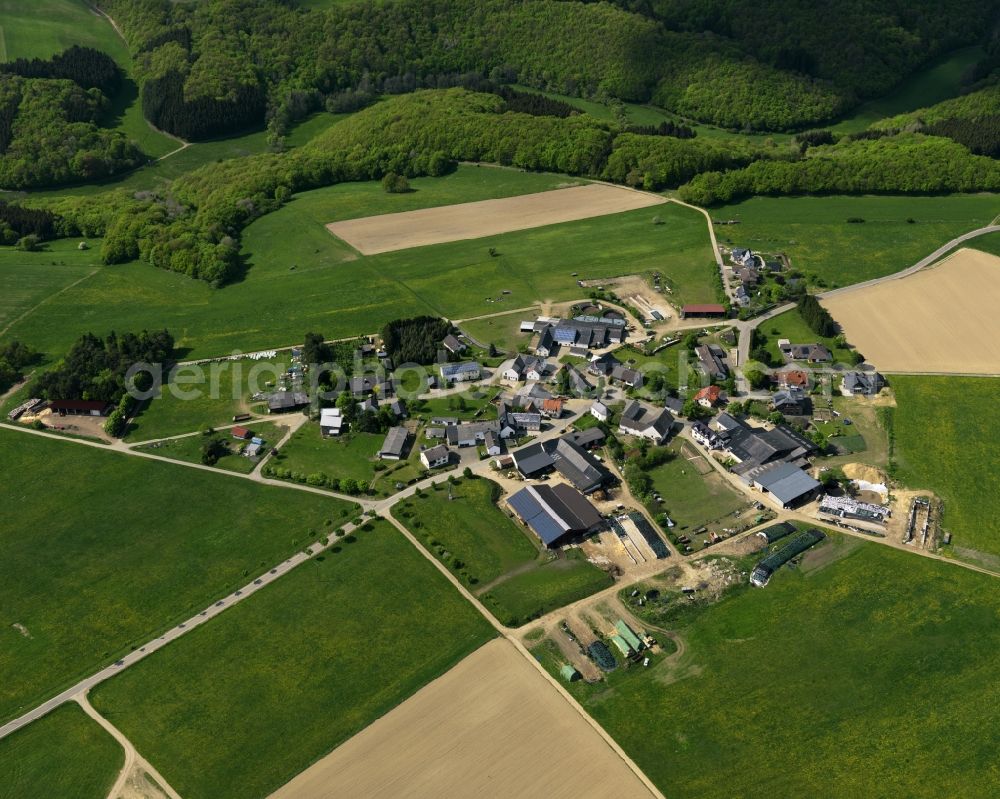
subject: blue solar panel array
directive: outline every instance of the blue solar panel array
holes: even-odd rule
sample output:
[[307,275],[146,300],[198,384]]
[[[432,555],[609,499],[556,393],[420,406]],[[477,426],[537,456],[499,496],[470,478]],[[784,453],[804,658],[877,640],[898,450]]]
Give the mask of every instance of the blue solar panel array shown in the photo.
[[537,499],[525,488],[509,497],[508,503],[515,511],[546,545],[550,545],[566,533],[562,528],[543,508]]

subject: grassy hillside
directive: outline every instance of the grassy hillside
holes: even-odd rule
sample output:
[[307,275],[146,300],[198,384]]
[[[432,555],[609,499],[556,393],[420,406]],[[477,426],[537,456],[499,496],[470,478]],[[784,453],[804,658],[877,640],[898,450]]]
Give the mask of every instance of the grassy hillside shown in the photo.
[[352,506],[345,503],[296,491],[254,485],[250,481],[0,429],[0,444],[5,454],[0,469],[6,532],[0,543],[0,558],[6,565],[0,592],[3,620],[0,630],[0,720],[13,716],[183,619],[315,539]]
[[57,709],[14,734],[0,741],[0,799],[50,799],[54,797],[75,797],[79,799],[105,799],[124,761],[124,753],[119,745],[74,702]]
[[663,791],[677,797],[907,796],[932,798],[945,794],[987,798],[993,791],[997,773],[988,742],[1000,732],[1000,682],[994,653],[1000,644],[999,606],[993,578],[875,545],[835,536],[832,543],[805,556],[800,568],[780,570],[765,589],[740,588],[729,598],[681,623],[685,654],[646,668],[619,669],[595,688],[574,682],[569,689]]
[[126,733],[182,795],[191,799],[245,799],[265,796],[463,658],[494,635],[491,627],[392,526],[378,521],[315,560],[305,564],[236,607],[97,689],[91,696],[96,707]]
[[[793,267],[808,276],[812,282],[829,287],[843,286],[892,273],[910,266],[959,234],[989,224],[1000,211],[1000,196],[992,193],[939,197],[839,197],[755,198],[713,209],[712,218],[740,220],[740,225],[715,228],[721,243],[744,247],[770,254],[781,252],[788,254]],[[864,218],[864,224],[846,222],[851,217]]]
[[[539,300],[570,300],[582,295],[572,273],[595,278],[660,270],[674,282],[677,301],[712,301],[711,249],[703,217],[695,211],[671,205],[485,238],[361,257],[323,227],[336,219],[535,192],[567,183],[564,176],[462,166],[448,177],[412,180],[415,192],[388,196],[377,182],[354,183],[303,193],[276,213],[263,217],[247,229],[243,251],[250,266],[245,280],[216,291],[204,283],[139,263],[102,269],[69,292],[56,296],[12,327],[7,334],[53,354],[63,352],[83,328],[95,330],[169,327],[190,358],[296,344],[309,329],[319,329],[332,339],[376,331],[390,319],[431,312],[458,319],[531,305]],[[10,255],[20,264],[45,268],[51,260],[47,253]],[[665,224],[651,224],[658,215]],[[503,297],[503,304],[485,300]]]

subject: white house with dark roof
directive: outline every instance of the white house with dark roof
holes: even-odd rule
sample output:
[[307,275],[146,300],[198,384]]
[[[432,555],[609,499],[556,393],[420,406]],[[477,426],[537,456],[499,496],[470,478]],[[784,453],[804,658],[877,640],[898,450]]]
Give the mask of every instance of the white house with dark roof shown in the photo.
[[674,423],[674,418],[671,412],[665,408],[657,408],[634,400],[623,412],[619,424],[619,432],[647,439],[659,444],[663,442],[668,436]]
[[424,450],[420,453],[420,459],[425,468],[430,469],[437,468],[448,464],[450,457],[450,452],[446,445],[441,444]]

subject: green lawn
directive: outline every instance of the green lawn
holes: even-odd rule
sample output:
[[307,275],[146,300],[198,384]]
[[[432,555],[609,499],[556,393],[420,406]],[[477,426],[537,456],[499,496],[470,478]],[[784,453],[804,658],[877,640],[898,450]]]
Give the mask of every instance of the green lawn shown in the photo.
[[434,418],[456,418],[462,420],[486,419],[497,419],[496,410],[491,407],[491,400],[501,389],[484,387],[482,396],[478,396],[480,392],[476,390],[476,396],[470,397],[463,397],[459,395],[413,400],[408,403],[408,408],[412,416],[421,418],[429,422]]
[[378,461],[376,456],[384,441],[385,435],[377,433],[351,432],[335,437],[325,438],[321,435],[319,422],[307,422],[300,427],[268,464],[268,468],[291,470],[292,475],[307,475],[321,473],[327,477],[339,480],[349,479],[362,482],[367,486],[375,476],[374,467]]
[[[1000,513],[1000,494],[992,489],[994,477],[1000,470],[1000,441],[992,408],[1000,388],[1000,381],[993,378],[900,376],[891,378],[898,405],[894,413],[895,451],[899,479],[908,487],[934,490],[944,501],[944,527],[953,533],[952,548],[959,555],[978,558],[980,552],[1000,557],[1000,529],[997,524]],[[991,566],[1000,565],[1000,558],[987,558]]]
[[[731,487],[714,469],[706,471],[710,466],[693,446],[677,438],[667,446],[676,455],[673,459],[648,471],[654,489],[663,499],[663,504],[652,502],[648,509],[653,516],[665,512],[676,525],[670,532],[679,535],[686,535],[692,539],[691,548],[698,549],[707,534],[695,535],[693,531],[703,526],[720,533],[726,527],[734,527],[737,523],[734,513],[749,506],[746,497]],[[702,475],[696,465],[701,465]]]
[[510,353],[515,353],[521,345],[527,345],[531,339],[532,333],[521,333],[519,328],[522,320],[532,320],[541,311],[537,307],[527,311],[519,311],[490,318],[467,321],[460,324],[462,331],[486,347],[492,342],[498,350]]
[[58,293],[102,269],[96,249],[82,251],[77,249],[78,240],[65,239],[48,244],[43,253],[26,253],[11,247],[0,247],[0,340],[6,340],[5,330],[21,316],[33,312],[45,313],[40,306]]
[[[896,196],[755,198],[713,210],[714,219],[740,219],[740,225],[717,228],[720,244],[730,243],[769,253],[784,252],[789,256],[793,267],[830,287],[843,286],[899,271],[912,265],[957,235],[987,224],[1000,213],[1000,195],[984,194],[927,197],[900,197]],[[846,220],[851,217],[865,218],[865,224],[849,224]]]
[[492,628],[394,528],[381,521],[331,550],[95,690],[91,701],[151,760],[180,794],[189,799],[247,799],[265,796],[476,649],[493,635]]
[[[204,434],[196,434],[137,447],[138,451],[146,451],[160,456],[191,463],[201,463],[202,448],[205,441]],[[215,465],[219,469],[246,474],[251,473],[259,461],[241,456],[239,451],[245,442],[234,439],[228,430],[218,430],[214,436],[223,441],[230,450],[230,454],[222,456]],[[285,434],[288,428],[280,424],[265,422],[252,421],[244,423],[255,435],[264,439],[266,446],[263,452],[267,452],[269,447],[276,445]]]
[[996,656],[1000,643],[1000,603],[993,578],[877,545],[851,541],[846,546],[837,541],[807,555],[800,569],[781,568],[765,589],[745,589],[702,612],[681,632],[687,648],[682,658],[656,662],[649,668],[619,669],[596,687],[574,682],[568,688],[663,791],[673,797],[861,797],[989,797],[995,794],[997,771],[993,742],[1000,734],[1000,676]]
[[[249,399],[254,393],[273,390],[273,385],[288,366],[288,360],[280,357],[273,360],[261,361],[244,360],[194,365],[175,369],[164,383],[159,396],[149,401],[144,409],[133,420],[126,438],[130,442],[145,441],[231,424],[234,416],[253,410]],[[266,406],[255,406],[266,411]]]
[[257,485],[247,480],[0,429],[0,505],[4,510],[4,534],[0,539],[0,561],[5,565],[0,595],[0,721],[17,714],[200,609],[308,543],[354,507],[350,504],[298,491]]
[[105,799],[124,762],[124,753],[118,744],[74,702],[70,702],[0,741],[0,799],[52,799],[56,797],[73,797],[77,799]]
[[[806,324],[798,310],[794,309],[763,322],[757,329],[767,339],[766,348],[775,364],[785,364],[784,359],[778,347],[778,340],[785,338],[793,344],[804,344],[821,343],[828,347],[833,355],[834,362],[853,366],[852,349],[836,346],[834,337],[823,337],[818,335]],[[831,364],[816,364],[817,367],[822,368]]]
[[572,549],[561,552],[559,558],[529,570],[517,573],[489,588],[480,598],[501,622],[509,626],[519,626],[548,612],[588,596],[614,584],[608,574],[586,560],[581,550]]
[[450,555],[442,560],[450,566],[455,558],[464,563],[462,569],[480,585],[488,583],[516,568],[537,559],[540,549],[529,537],[529,532],[514,522],[495,505],[491,493],[496,484],[486,479],[460,480],[451,490],[451,500],[447,487],[426,491],[424,498],[414,497],[400,504],[394,513],[416,535],[425,540],[431,550],[436,552],[438,546]]

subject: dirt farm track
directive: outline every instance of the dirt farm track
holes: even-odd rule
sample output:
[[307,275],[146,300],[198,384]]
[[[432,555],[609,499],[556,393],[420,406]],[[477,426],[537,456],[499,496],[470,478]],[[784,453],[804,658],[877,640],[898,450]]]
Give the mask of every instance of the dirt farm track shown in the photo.
[[880,371],[903,373],[979,374],[992,375],[1000,373],[1000,257],[964,247],[937,264],[905,277],[838,294],[821,301],[842,327],[848,340]]
[[663,197],[602,184],[587,184],[503,199],[489,200],[367,217],[327,224],[327,229],[363,254],[368,255],[422,246],[483,237],[643,208],[665,202]]
[[372,799],[442,799],[459,796],[495,799],[535,796],[551,799],[603,799],[610,796],[645,798],[651,795],[625,763],[506,639],[497,639],[487,644],[274,793],[270,799],[340,799],[345,796]]

